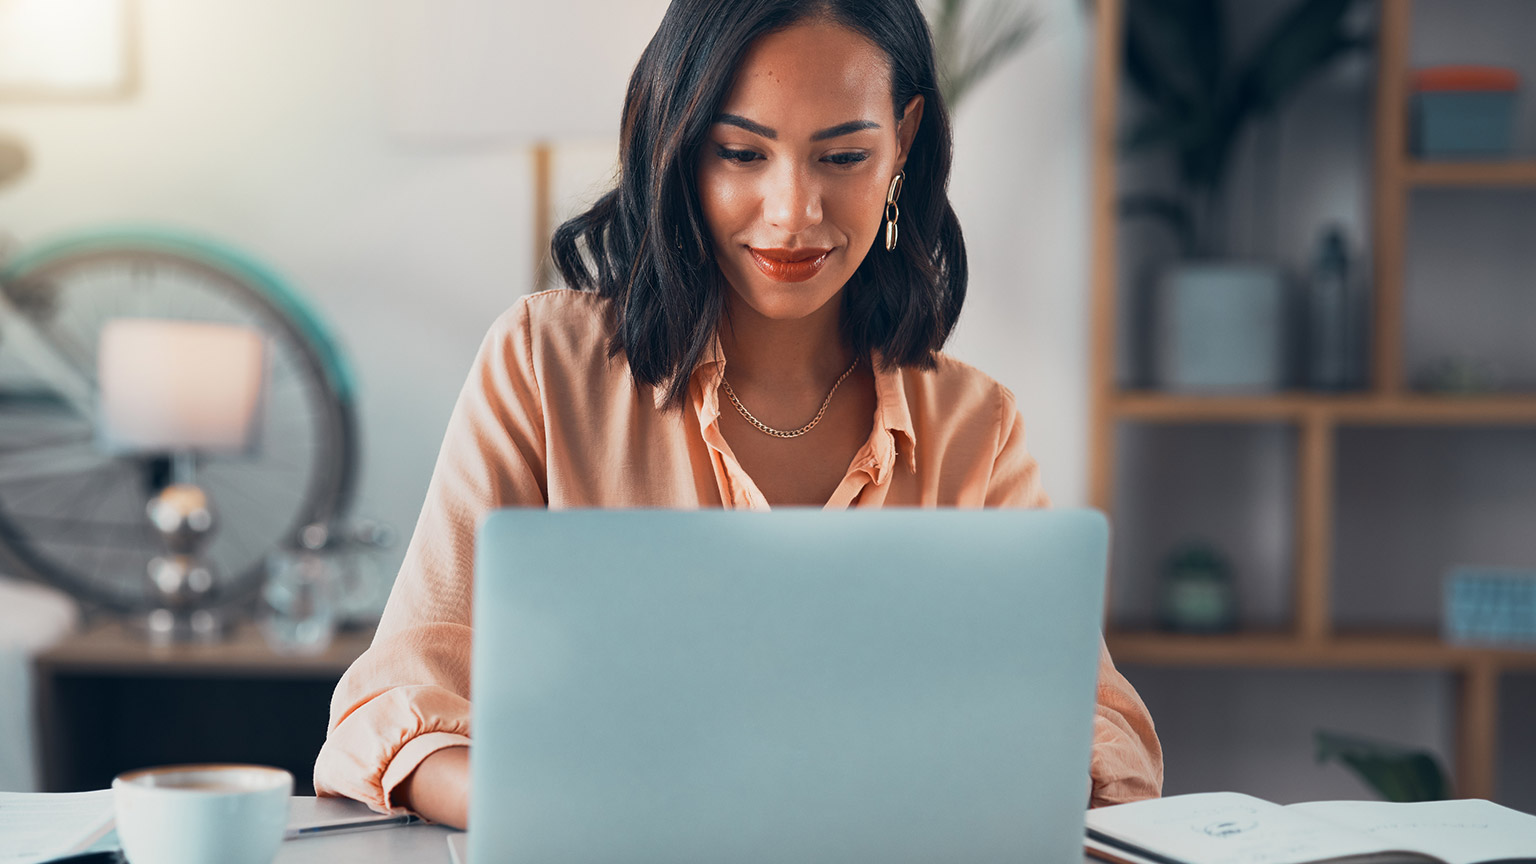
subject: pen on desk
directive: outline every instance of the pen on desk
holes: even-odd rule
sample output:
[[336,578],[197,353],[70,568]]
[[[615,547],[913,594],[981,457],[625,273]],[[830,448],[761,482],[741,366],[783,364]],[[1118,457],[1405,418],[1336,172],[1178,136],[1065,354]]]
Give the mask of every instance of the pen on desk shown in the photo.
[[285,832],[284,840],[299,839],[344,832],[350,832],[414,824],[424,821],[416,814],[401,814],[393,816],[382,816],[344,822],[322,824],[291,829]]

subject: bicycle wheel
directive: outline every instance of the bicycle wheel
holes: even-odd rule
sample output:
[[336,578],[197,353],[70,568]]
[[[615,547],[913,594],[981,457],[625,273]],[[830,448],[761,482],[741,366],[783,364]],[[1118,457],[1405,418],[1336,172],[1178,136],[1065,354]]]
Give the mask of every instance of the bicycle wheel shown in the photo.
[[170,454],[111,455],[95,447],[97,334],[109,319],[126,316],[218,322],[256,327],[266,334],[268,364],[257,448],[245,455],[199,457],[196,481],[212,499],[219,527],[206,552],[224,578],[226,603],[249,598],[261,582],[265,554],[292,538],[301,526],[342,517],[353,493],[357,461],[356,426],[351,379],[336,346],[317,317],[281,280],[254,261],[219,245],[167,231],[134,229],[105,231],[68,238],[25,253],[0,272],[0,520],[0,544],[14,568],[70,591],[88,604],[126,612],[149,607],[145,567],[161,549],[145,518],[145,504],[170,481]]

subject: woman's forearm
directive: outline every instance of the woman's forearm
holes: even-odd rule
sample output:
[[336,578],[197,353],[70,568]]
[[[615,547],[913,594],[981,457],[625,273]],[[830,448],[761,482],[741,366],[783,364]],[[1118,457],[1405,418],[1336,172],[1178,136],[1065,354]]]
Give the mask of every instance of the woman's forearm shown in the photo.
[[430,821],[462,829],[467,829],[469,788],[469,747],[457,746],[436,751],[426,758],[394,789],[394,803],[407,808]]

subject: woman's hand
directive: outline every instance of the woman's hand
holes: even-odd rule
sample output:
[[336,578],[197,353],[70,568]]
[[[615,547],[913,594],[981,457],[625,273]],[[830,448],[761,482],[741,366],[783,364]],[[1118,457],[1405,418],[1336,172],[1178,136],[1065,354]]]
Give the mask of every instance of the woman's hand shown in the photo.
[[436,751],[426,758],[394,789],[393,804],[405,807],[430,821],[461,829],[467,829],[469,786],[469,746],[457,746]]

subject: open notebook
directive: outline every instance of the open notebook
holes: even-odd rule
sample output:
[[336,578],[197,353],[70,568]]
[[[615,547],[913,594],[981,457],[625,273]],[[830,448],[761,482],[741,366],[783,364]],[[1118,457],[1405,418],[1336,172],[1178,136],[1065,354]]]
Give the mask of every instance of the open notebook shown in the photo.
[[113,828],[114,807],[111,789],[76,793],[18,793],[0,792],[0,864],[33,864],[89,849]]
[[1323,801],[1282,806],[1243,794],[1226,792],[1183,795],[1091,810],[1087,817],[1087,850],[1094,858],[1128,864],[1313,864],[1317,862],[1348,862],[1352,864],[1387,864],[1391,862],[1442,862],[1446,864],[1493,864],[1497,862],[1536,862],[1536,818],[1480,799],[1406,804],[1363,801]]

